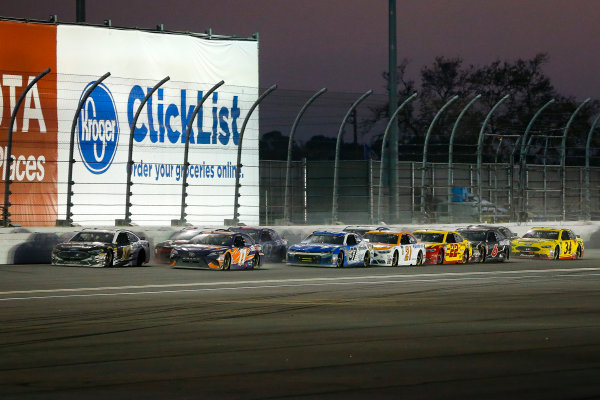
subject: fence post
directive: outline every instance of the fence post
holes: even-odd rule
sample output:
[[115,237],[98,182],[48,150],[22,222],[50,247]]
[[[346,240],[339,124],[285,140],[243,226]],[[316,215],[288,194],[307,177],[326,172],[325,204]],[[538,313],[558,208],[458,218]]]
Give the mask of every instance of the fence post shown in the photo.
[[338,131],[336,146],[335,156],[334,171],[333,194],[332,199],[332,212],[331,217],[332,223],[337,223],[337,211],[338,189],[338,179],[339,159],[339,155],[341,140],[342,135],[344,126],[348,118],[354,109],[367,97],[373,93],[373,90],[368,90],[355,101],[351,106],[344,117]]
[[565,221],[566,219],[566,144],[567,134],[570,127],[577,113],[582,109],[584,105],[588,103],[592,99],[587,98],[580,104],[572,114],[567,123],[564,129],[562,137],[561,146],[561,192],[562,214],[562,220]]
[[264,98],[277,88],[277,85],[272,85],[254,102],[247,114],[245,118],[239,135],[237,155],[235,187],[234,200],[234,204],[233,221],[234,225],[239,224],[239,206],[240,208],[239,201],[240,194],[239,194],[241,170],[242,166],[241,161],[242,146],[245,129],[250,117],[254,110],[260,103]]
[[326,92],[327,92],[327,88],[322,88],[311,97],[303,106],[296,117],[292,125],[288,141],[288,148],[286,168],[286,172],[284,194],[284,221],[289,224],[291,217],[289,210],[289,196],[290,178],[290,174],[292,159],[293,139],[298,123],[308,107],[320,96]]
[[132,222],[130,209],[131,205],[130,200],[132,194],[131,190],[132,182],[132,177],[133,163],[132,159],[133,151],[133,145],[134,133],[138,118],[142,110],[146,103],[159,87],[169,80],[169,75],[155,85],[146,95],[137,109],[130,127],[130,132],[128,152],[127,171],[126,196],[125,205],[125,216],[124,220],[118,219],[114,222],[116,226],[131,225]]
[[421,180],[420,203],[420,208],[421,218],[423,218],[425,213],[425,185],[426,167],[428,152],[428,145],[431,134],[435,123],[440,116],[443,111],[453,102],[458,99],[459,95],[455,95],[443,105],[440,109],[436,114],[431,122],[427,131],[424,143],[422,164],[421,171]]
[[[390,130],[399,113],[404,107],[407,103],[414,99],[417,95],[416,91],[402,103],[394,112],[391,116],[385,129],[382,141],[379,184],[378,199],[378,203],[377,212],[378,222],[382,221],[382,200],[384,175],[385,163],[385,148]],[[397,196],[394,202],[394,213],[397,214]],[[389,186],[397,184],[396,182],[392,182]],[[392,191],[390,187],[390,194]],[[394,165],[398,165],[395,162]],[[398,176],[395,173],[394,176]]]
[[591,141],[593,133],[598,122],[600,118],[600,113],[593,121],[589,131],[586,143],[585,156],[585,191],[586,213],[586,220],[591,220],[591,204],[590,181],[590,153]]
[[481,177],[482,159],[484,132],[486,128],[490,118],[493,113],[504,101],[510,97],[509,95],[505,95],[495,104],[486,116],[480,130],[477,147],[477,175],[478,195],[479,199],[478,204],[478,219],[481,223],[482,205],[482,190]]

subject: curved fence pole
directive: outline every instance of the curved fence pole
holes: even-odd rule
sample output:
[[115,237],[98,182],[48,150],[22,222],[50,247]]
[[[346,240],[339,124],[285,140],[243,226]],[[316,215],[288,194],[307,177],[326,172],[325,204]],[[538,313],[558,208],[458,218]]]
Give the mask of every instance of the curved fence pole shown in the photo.
[[482,206],[482,188],[481,177],[483,145],[484,133],[491,116],[496,109],[506,100],[511,96],[505,95],[494,105],[487,115],[481,127],[478,139],[477,150],[477,175],[478,195],[479,199],[478,204],[478,216],[479,222],[481,222]]
[[290,174],[292,159],[293,139],[298,123],[308,107],[320,96],[327,92],[327,88],[322,88],[311,96],[307,102],[303,106],[296,117],[292,125],[290,132],[288,143],[288,147],[286,169],[286,173],[284,193],[284,221],[289,222],[291,217],[291,214],[289,208],[289,200]]
[[39,74],[29,83],[21,94],[11,114],[8,130],[7,145],[5,157],[6,161],[5,170],[4,203],[2,212],[3,218],[3,226],[6,227],[10,226],[10,215],[9,211],[10,203],[10,187],[11,183],[10,176],[10,168],[12,161],[12,153],[13,131],[14,126],[17,113],[26,95],[33,86],[52,70],[48,68]]
[[590,152],[592,136],[597,124],[600,119],[600,113],[593,121],[589,131],[586,143],[585,156],[585,187],[586,193],[585,197],[586,203],[586,219],[591,221],[591,204],[590,181]]
[[425,213],[425,184],[426,168],[428,153],[428,146],[433,127],[435,123],[445,109],[459,97],[458,95],[455,95],[443,105],[440,109],[436,114],[430,124],[427,131],[424,143],[423,152],[422,164],[421,171],[421,180],[420,203],[420,209],[421,217],[423,217]]
[[128,150],[127,173],[125,209],[125,218],[123,221],[119,220],[114,221],[116,225],[130,225],[132,221],[130,209],[132,205],[130,199],[132,194],[131,190],[132,180],[133,160],[132,162],[133,149],[134,133],[138,118],[143,108],[149,99],[155,92],[157,89],[171,78],[167,76],[155,85],[146,95],[137,109],[132,122],[130,129],[129,145]]
[[575,117],[579,112],[591,99],[587,98],[580,104],[572,114],[567,123],[564,129],[562,137],[561,146],[561,192],[562,214],[562,220],[565,221],[566,219],[566,142],[568,131]]
[[242,144],[245,129],[250,117],[254,110],[263,100],[267,96],[276,89],[279,87],[275,84],[268,88],[254,103],[249,110],[244,120],[239,136],[237,156],[236,171],[235,189],[234,200],[234,206],[233,221],[236,226],[239,222],[239,206],[240,208],[239,199],[240,195],[239,193],[240,185],[239,181],[241,176],[241,170],[242,166],[241,162]]
[[186,134],[184,152],[184,156],[182,176],[181,207],[180,205],[180,220],[172,220],[172,225],[184,225],[186,222],[186,214],[185,210],[187,206],[186,200],[187,194],[187,180],[189,161],[188,163],[189,155],[189,147],[190,137],[194,120],[201,108],[203,104],[215,90],[224,84],[223,79],[208,90],[197,104],[192,113],[186,127]]
[[336,146],[334,169],[333,189],[332,204],[332,212],[331,217],[332,223],[337,223],[338,195],[338,180],[339,158],[339,154],[344,125],[352,112],[364,99],[373,93],[373,90],[369,90],[361,95],[351,106],[344,117],[338,131]]
[[514,178],[515,154],[518,148],[523,137],[521,134],[516,139],[513,145],[513,148],[510,154],[508,175],[509,193],[508,201],[511,214],[511,220],[515,220],[516,210],[514,206]]
[[108,72],[97,80],[85,91],[80,100],[73,119],[70,133],[69,154],[68,179],[67,180],[67,199],[65,220],[58,220],[56,225],[71,226],[73,222],[72,218],[73,214],[71,210],[73,205],[72,202],[72,194],[73,196],[72,186],[74,183],[72,179],[73,171],[73,166],[75,162],[73,158],[75,130],[77,125],[78,119],[85,103],[95,88],[112,74]]
[[385,154],[385,148],[388,136],[391,128],[399,113],[404,107],[407,104],[414,99],[417,95],[416,91],[402,103],[394,112],[391,116],[385,129],[382,141],[381,155],[380,168],[378,200],[378,206],[377,210],[378,221],[382,221],[382,208],[383,178],[383,173],[385,166],[384,160]]
[[452,223],[452,216],[450,210],[450,205],[452,198],[452,189],[454,181],[453,166],[453,152],[454,140],[457,129],[460,122],[464,115],[471,106],[483,95],[477,94],[463,109],[458,116],[454,124],[453,128],[451,132],[449,143],[448,164],[447,196],[448,210],[448,222]]

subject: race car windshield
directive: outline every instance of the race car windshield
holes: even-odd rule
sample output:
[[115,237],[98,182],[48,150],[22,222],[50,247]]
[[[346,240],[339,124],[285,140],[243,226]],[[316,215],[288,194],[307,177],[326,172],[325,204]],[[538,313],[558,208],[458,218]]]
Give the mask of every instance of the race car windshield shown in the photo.
[[486,231],[459,231],[459,232],[462,236],[468,240],[473,241],[485,241],[486,237]]
[[69,242],[94,242],[111,243],[113,239],[114,234],[110,232],[78,232]]
[[382,234],[368,233],[365,235],[365,239],[367,239],[372,243],[393,244],[399,243],[398,242],[398,235],[392,234]]
[[559,231],[553,231],[535,230],[531,230],[526,233],[523,237],[524,238],[537,238],[542,239],[557,240],[559,235]]
[[229,230],[233,232],[242,233],[246,234],[252,238],[255,242],[259,242],[260,240],[259,230],[254,230],[239,228],[230,228]]
[[439,243],[443,242],[444,236],[445,235],[441,233],[421,232],[415,232],[414,235],[418,240],[425,242]]
[[196,244],[200,244],[220,246],[231,246],[232,240],[233,235],[219,234],[201,234],[194,237],[191,241],[191,243]]
[[344,235],[331,235],[315,234],[311,234],[302,242],[306,243],[329,244],[342,245],[344,240]]

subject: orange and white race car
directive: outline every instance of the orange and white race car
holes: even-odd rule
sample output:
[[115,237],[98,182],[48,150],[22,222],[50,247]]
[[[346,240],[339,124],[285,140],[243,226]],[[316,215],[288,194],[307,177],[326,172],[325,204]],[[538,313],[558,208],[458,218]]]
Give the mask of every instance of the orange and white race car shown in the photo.
[[378,265],[395,267],[399,265],[422,265],[425,257],[425,245],[418,242],[416,238],[409,232],[377,231],[369,231],[363,236],[368,241],[372,249],[371,254],[371,265]]
[[426,263],[435,264],[448,264],[465,263],[469,262],[472,256],[473,252],[470,242],[466,240],[458,233],[454,231],[435,230],[425,229],[421,229],[413,232],[414,236],[426,246]]

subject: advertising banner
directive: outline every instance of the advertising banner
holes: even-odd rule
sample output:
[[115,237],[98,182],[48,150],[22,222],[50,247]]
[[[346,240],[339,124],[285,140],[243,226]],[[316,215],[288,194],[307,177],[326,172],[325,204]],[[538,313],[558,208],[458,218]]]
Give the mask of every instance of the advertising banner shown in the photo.
[[[29,133],[46,134],[44,143],[40,137],[28,136],[28,141],[39,153],[22,151],[25,160],[33,156],[25,170],[35,178],[43,155],[44,180],[52,185],[52,191],[45,189],[45,196],[30,195],[33,204],[44,207],[43,212],[22,211],[24,224],[28,224],[33,214],[43,214],[48,222],[66,218],[69,145],[75,112],[85,90],[108,71],[111,75],[99,85],[84,103],[75,127],[72,202],[73,221],[85,225],[112,225],[116,219],[125,219],[125,206],[128,152],[133,118],[144,97],[156,83],[167,76],[171,79],[157,90],[143,108],[133,132],[131,210],[133,222],[142,225],[164,225],[180,217],[184,150],[187,127],[196,104],[208,90],[221,80],[226,82],[209,97],[195,119],[190,134],[186,219],[193,224],[222,225],[224,219],[233,217],[236,164],[240,130],[247,112],[258,96],[258,47],[255,41],[201,39],[193,36],[71,25],[47,26],[12,22],[30,29],[39,28],[49,36],[48,45],[43,52],[56,66],[52,87],[49,79],[43,86],[47,101],[42,95],[40,106],[36,107],[36,97],[31,97],[29,109],[49,111],[43,133],[38,119],[29,118]],[[258,109],[247,124],[243,141],[240,210],[240,220],[250,224],[258,224]],[[6,135],[8,105],[4,104],[2,135]],[[12,86],[3,87],[5,103]],[[39,71],[51,62],[41,58]],[[24,70],[24,66],[15,65],[15,70]],[[28,63],[27,69],[37,70]],[[24,87],[28,78],[23,76]]]

